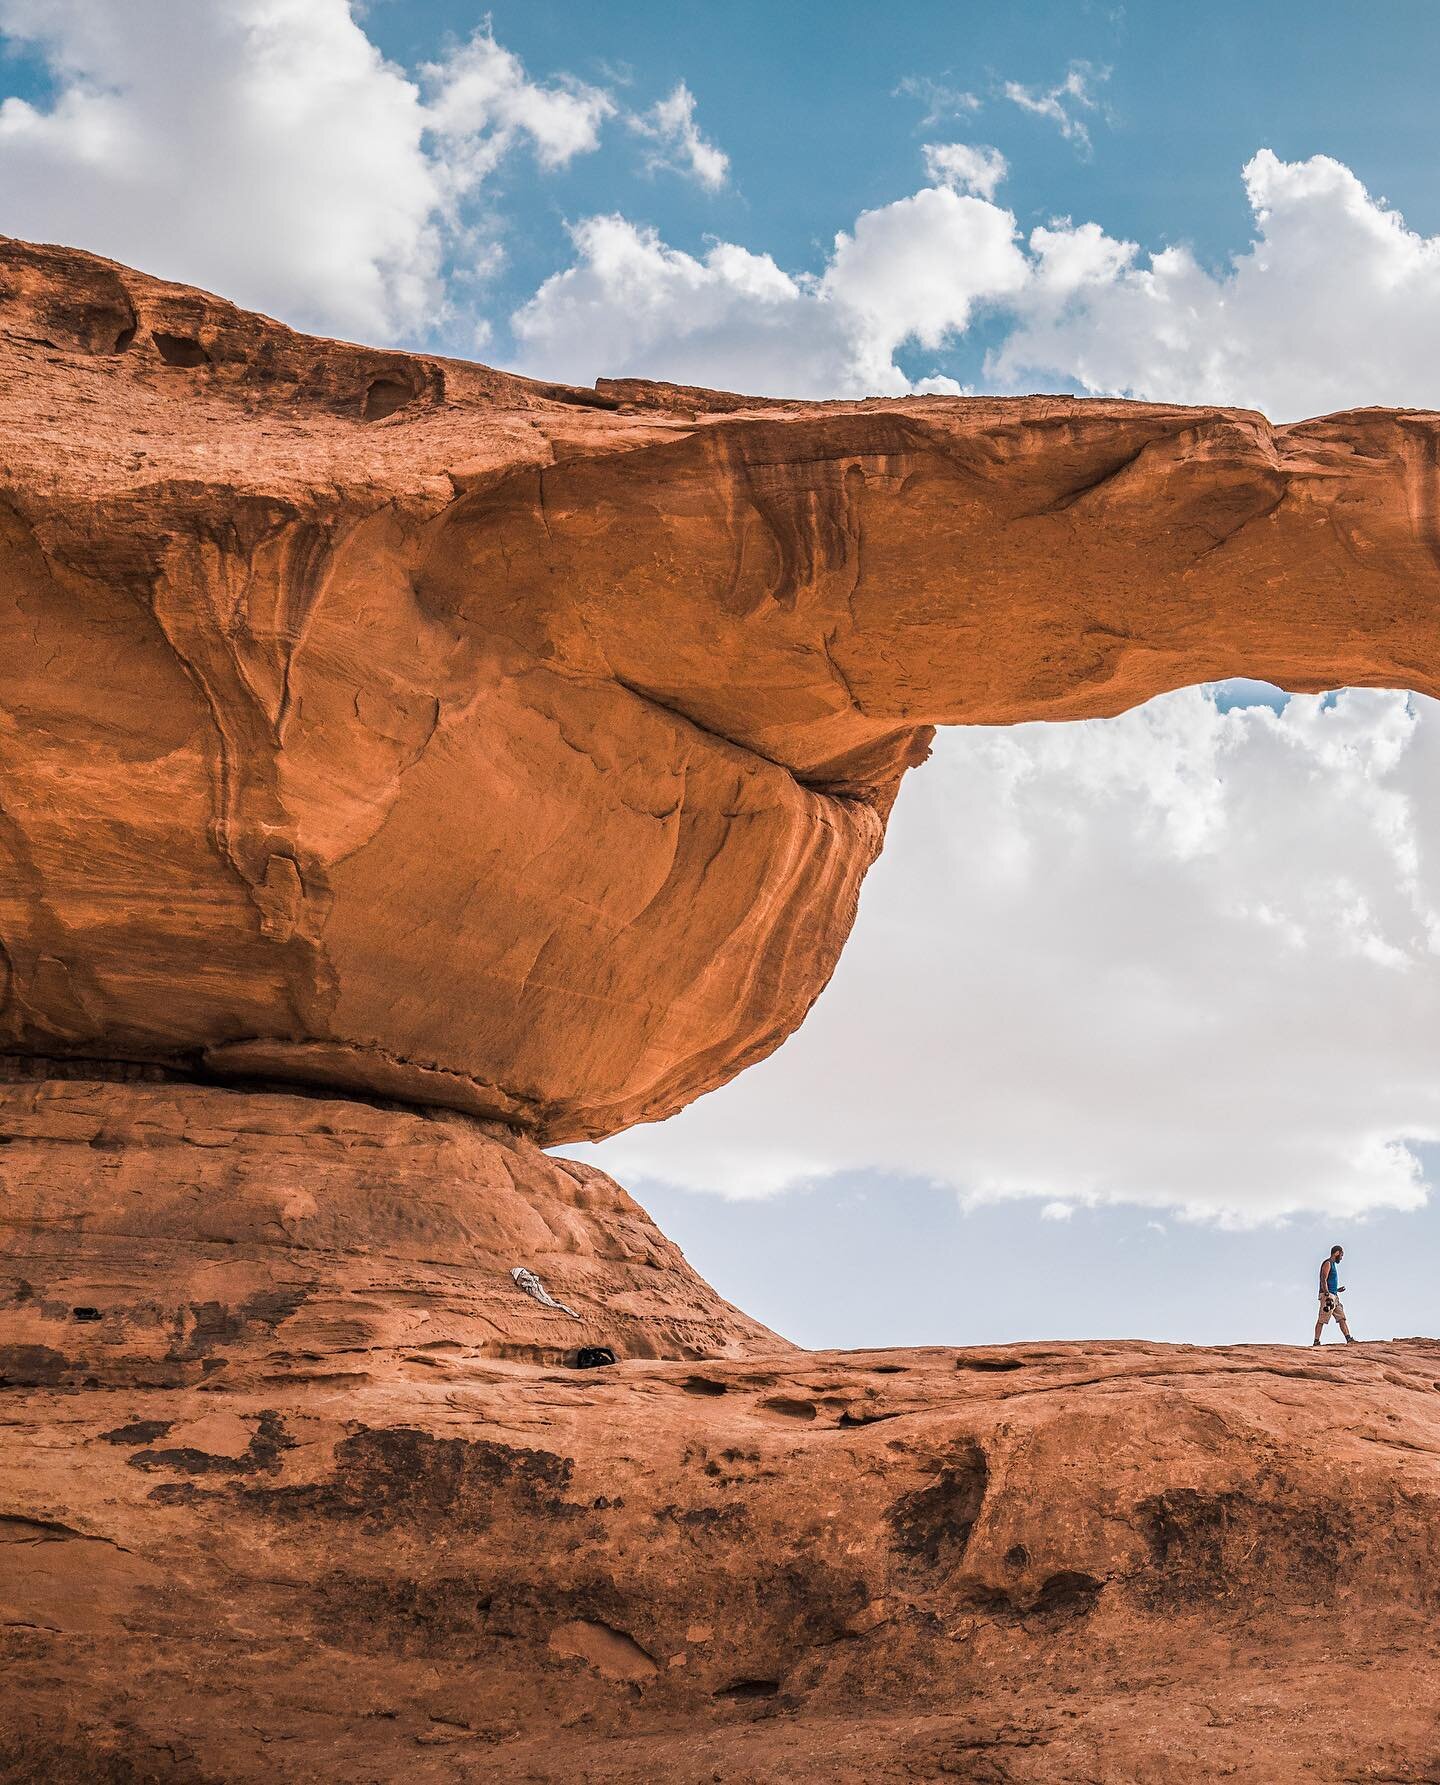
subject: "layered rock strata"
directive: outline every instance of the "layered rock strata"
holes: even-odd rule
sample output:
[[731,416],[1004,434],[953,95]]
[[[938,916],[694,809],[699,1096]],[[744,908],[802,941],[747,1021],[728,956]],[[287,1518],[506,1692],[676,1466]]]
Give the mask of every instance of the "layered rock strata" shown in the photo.
[[0,263],[0,1048],[327,1084],[505,1120],[546,1141],[596,1136],[669,1113],[772,1049],[798,1022],[834,967],[902,771],[926,752],[929,725],[1110,714],[1170,686],[1243,671],[1303,689],[1350,681],[1434,689],[1440,630],[1440,423],[1426,413],[1368,411],[1277,429],[1256,413],[1052,399],[786,404],[630,382],[564,389],[454,362],[311,340],[210,297],[73,252],[7,243]]
[[[340,1393],[392,1375],[399,1384],[448,1360],[502,1357],[572,1365],[582,1348],[607,1346],[620,1356],[690,1358],[786,1345],[718,1297],[626,1192],[593,1166],[551,1158],[514,1131],[452,1112],[376,1107],[333,1097],[147,1081],[139,1068],[123,1082],[22,1076],[0,1063],[0,1383],[5,1389],[198,1388],[217,1395],[242,1365],[287,1393],[316,1373]],[[539,1302],[515,1284],[514,1269],[530,1270],[566,1312]]]

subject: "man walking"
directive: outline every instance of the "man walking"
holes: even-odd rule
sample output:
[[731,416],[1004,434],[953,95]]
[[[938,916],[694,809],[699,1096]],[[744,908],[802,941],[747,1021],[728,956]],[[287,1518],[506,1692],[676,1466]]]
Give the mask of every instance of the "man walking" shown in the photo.
[[1336,1320],[1347,1344],[1356,1342],[1349,1330],[1343,1305],[1339,1298],[1344,1289],[1338,1282],[1338,1266],[1344,1255],[1342,1246],[1335,1245],[1320,1266],[1319,1279],[1319,1310],[1314,1333],[1313,1346],[1320,1346],[1322,1329],[1332,1317]]

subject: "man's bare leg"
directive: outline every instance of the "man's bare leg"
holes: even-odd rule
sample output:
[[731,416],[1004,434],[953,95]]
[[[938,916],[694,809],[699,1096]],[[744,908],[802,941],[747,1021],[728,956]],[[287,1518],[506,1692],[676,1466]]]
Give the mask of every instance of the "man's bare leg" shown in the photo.
[[1314,1332],[1313,1346],[1319,1346],[1321,1343],[1321,1333],[1324,1322],[1323,1315],[1317,1317]]
[[1337,1322],[1347,1343],[1353,1343],[1357,1342],[1349,1330],[1346,1318],[1342,1313],[1336,1316]]

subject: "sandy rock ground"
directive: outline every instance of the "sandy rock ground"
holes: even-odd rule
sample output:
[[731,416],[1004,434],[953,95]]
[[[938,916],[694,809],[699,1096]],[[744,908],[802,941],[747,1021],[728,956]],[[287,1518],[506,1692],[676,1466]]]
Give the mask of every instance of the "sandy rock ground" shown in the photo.
[[[322,1320],[302,1300],[259,1326],[211,1317],[209,1348],[165,1372],[139,1339],[105,1348],[101,1321],[73,1321],[49,1384],[13,1345],[0,1395],[0,1778],[40,1782],[466,1781],[1077,1780],[1415,1781],[1440,1779],[1440,1343],[1421,1339],[1343,1347],[1182,1347],[1120,1342],[810,1354],[734,1329],[730,1356],[631,1357],[597,1371],[501,1355],[478,1320],[428,1349],[373,1311],[378,1251],[366,1280],[331,1278]],[[76,1248],[94,1274],[97,1249],[63,1213],[47,1229],[51,1260]],[[21,1245],[13,1233],[1,1338],[40,1296],[15,1302]],[[44,1277],[43,1223],[29,1223],[23,1270]]]
[[[821,1354],[797,1350],[726,1304],[603,1173],[553,1160],[499,1124],[316,1095],[179,1083],[140,1067],[65,1079],[12,1061],[0,1098],[0,1778],[32,1785],[529,1780],[560,1781],[1418,1779],[1440,1778],[1435,1617],[1440,1580],[1440,1343],[1206,1350],[1128,1343]],[[533,1302],[509,1278],[529,1266],[578,1319]],[[610,1344],[616,1365],[575,1368],[580,1344]]]

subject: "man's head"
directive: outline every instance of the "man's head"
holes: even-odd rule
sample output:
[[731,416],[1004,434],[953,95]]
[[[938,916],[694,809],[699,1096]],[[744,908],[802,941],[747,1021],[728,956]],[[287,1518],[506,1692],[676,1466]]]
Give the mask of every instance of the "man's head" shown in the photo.
[[1342,1246],[1338,1245],[1333,1245],[1330,1251],[1330,1258],[1338,1263],[1344,1256],[1344,1251]]

